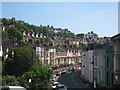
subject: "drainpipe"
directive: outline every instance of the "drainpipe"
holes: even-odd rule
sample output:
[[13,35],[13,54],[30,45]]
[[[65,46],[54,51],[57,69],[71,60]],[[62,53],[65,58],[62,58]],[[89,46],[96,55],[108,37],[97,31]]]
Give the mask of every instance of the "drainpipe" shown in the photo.
[[94,73],[94,55],[93,57],[93,88],[96,88],[96,81],[94,77],[95,76]]

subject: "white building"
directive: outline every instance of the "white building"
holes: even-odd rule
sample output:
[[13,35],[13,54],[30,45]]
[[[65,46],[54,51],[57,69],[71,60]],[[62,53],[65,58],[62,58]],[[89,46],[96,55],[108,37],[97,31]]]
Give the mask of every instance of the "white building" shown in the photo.
[[98,48],[96,49],[83,51],[82,56],[82,67],[81,72],[85,79],[89,81],[91,83],[95,82],[94,83],[95,88],[96,87],[100,86],[104,87],[106,82],[105,79],[106,81],[105,76],[105,50],[101,47],[102,48]]
[[93,82],[93,63],[92,65],[93,59],[93,50],[87,50],[89,51],[84,51],[82,54],[82,59],[81,63],[82,65],[82,69],[81,70],[82,76],[85,76],[83,77],[91,83]]

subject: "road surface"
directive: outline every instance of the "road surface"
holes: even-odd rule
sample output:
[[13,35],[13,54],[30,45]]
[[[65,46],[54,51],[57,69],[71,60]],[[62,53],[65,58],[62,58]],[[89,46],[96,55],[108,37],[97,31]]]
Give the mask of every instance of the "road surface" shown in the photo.
[[76,89],[78,88],[78,89],[82,88],[80,89],[85,88],[90,88],[89,85],[84,83],[80,78],[80,73],[81,75],[80,71],[75,71],[65,74],[61,75],[58,79],[57,81],[60,82],[60,83],[65,85],[68,89],[69,90],[70,89],[74,89],[72,88]]

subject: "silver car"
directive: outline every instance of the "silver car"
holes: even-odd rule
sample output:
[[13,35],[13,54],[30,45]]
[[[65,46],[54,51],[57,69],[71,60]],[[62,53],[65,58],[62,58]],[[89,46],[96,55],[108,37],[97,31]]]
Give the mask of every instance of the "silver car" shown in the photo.
[[67,90],[67,87],[63,84],[59,84],[58,86],[57,84],[57,89],[60,90]]

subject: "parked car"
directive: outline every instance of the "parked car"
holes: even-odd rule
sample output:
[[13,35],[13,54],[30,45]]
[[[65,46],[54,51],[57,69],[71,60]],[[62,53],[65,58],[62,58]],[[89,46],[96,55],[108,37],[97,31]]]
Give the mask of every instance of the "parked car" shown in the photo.
[[0,86],[1,89],[2,87],[2,90],[28,90],[26,88],[19,86]]
[[52,84],[56,81],[53,79],[50,81],[51,83]]
[[56,78],[56,74],[53,74],[51,77],[51,79]]
[[53,76],[54,77],[56,78],[56,75],[54,73]]
[[72,68],[68,68],[68,71],[72,71]]
[[53,77],[49,80],[54,80],[54,82],[56,78]]
[[60,71],[56,71],[55,74],[57,76],[61,75],[61,72]]
[[81,67],[76,67],[76,70],[81,70]]
[[68,72],[68,69],[66,69],[66,72]]
[[78,68],[81,70],[81,67]]
[[79,66],[78,68],[77,66],[75,70],[79,70]]
[[66,72],[66,70],[61,70],[61,74],[65,74]]
[[58,84],[56,88],[59,90],[67,90],[67,87],[63,84],[59,84],[59,86]]
[[76,69],[72,68],[67,69],[70,71],[74,71]]
[[73,67],[72,70],[73,71],[76,69]]
[[59,82],[54,82],[52,87],[54,88],[58,87],[56,86],[60,84]]

